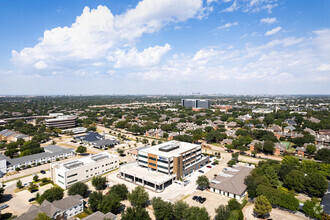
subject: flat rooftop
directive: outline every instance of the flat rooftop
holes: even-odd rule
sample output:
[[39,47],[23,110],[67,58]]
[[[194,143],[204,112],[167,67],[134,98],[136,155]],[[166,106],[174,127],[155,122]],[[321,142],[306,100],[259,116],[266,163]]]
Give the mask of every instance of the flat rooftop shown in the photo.
[[95,155],[92,155],[74,160],[67,162],[59,164],[63,169],[70,170],[86,165],[100,161],[107,159],[114,158],[118,158],[118,156],[107,152],[103,152]]
[[59,117],[52,119],[48,119],[44,121],[48,122],[54,122],[64,120],[70,120],[78,118],[76,117],[78,116],[70,115],[67,115],[63,116],[57,116]]
[[169,141],[164,143],[147,148],[140,150],[141,152],[153,154],[164,157],[168,157],[179,156],[183,153],[193,149],[199,146],[201,146],[200,145],[188,143],[186,142],[173,141]]
[[133,163],[131,163],[120,166],[120,172],[131,175],[132,176],[136,176],[136,177],[152,183],[161,184],[166,182],[171,179],[176,176],[174,175],[169,175],[154,171],[148,168],[142,167],[141,167],[135,162]]

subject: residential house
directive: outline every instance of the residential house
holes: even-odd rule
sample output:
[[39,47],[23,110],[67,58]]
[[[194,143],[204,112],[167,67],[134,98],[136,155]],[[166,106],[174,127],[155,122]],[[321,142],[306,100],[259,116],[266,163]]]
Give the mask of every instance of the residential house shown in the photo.
[[258,144],[262,144],[263,147],[264,141],[254,140],[248,145],[248,147],[251,152],[256,150],[255,145]]
[[285,132],[293,132],[295,129],[295,127],[291,125],[287,126],[282,130]]
[[105,214],[99,211],[96,212],[82,219],[83,220],[105,220],[103,219],[117,220],[117,216],[114,214],[110,212],[109,212]]
[[282,143],[275,143],[275,147],[273,148],[275,148],[274,153],[274,155],[278,156],[283,154],[286,149],[286,145],[285,145]]
[[12,130],[5,129],[1,131],[0,132],[0,141],[16,142],[18,139],[22,139],[26,141],[30,140],[30,138],[29,136]]
[[82,196],[78,195],[74,195],[76,196],[71,196],[55,201],[51,203],[46,200],[39,206],[33,205],[29,208],[27,212],[20,216],[14,219],[17,220],[33,220],[37,217],[39,213],[46,213],[48,217],[52,218],[50,219],[63,220],[69,219],[71,218],[78,214],[83,212],[84,204]]
[[297,147],[296,150],[296,154],[299,156],[304,157],[305,151],[306,153],[306,148],[304,147]]

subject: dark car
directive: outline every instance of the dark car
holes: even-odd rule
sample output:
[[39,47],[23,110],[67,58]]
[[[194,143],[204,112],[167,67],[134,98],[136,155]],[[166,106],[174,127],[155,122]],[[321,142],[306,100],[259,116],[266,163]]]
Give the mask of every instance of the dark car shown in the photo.
[[197,196],[193,196],[192,200],[196,200],[197,198]]
[[33,189],[29,192],[32,193],[39,191],[38,189]]
[[196,199],[197,203],[198,202],[203,198],[200,196],[198,196]]
[[35,201],[35,198],[31,198],[27,201],[30,202]]
[[198,172],[203,173],[205,172],[202,170],[198,170]]
[[213,167],[208,165],[207,168],[211,168]]
[[47,173],[43,170],[41,170],[40,173],[45,174]]
[[198,201],[202,204],[207,200],[205,199],[207,198],[203,197]]

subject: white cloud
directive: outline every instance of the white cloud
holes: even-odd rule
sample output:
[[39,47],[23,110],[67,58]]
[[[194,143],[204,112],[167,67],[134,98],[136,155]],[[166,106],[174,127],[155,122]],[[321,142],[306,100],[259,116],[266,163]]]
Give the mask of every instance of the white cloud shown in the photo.
[[330,64],[323,64],[318,67],[317,68],[318,71],[330,71]]
[[282,28],[279,26],[275,28],[273,28],[273,29],[266,32],[265,35],[266,36],[274,35],[275,34],[279,32]]
[[[63,70],[68,68],[74,69],[81,66],[81,61],[85,66],[104,61],[107,56],[115,51],[122,50],[121,48],[128,47],[135,51],[134,45],[136,40],[146,33],[153,33],[158,31],[169,23],[179,23],[198,16],[206,10],[202,7],[203,0],[161,0],[157,1],[151,0],[143,0],[134,8],[130,9],[119,15],[113,15],[111,11],[105,6],[98,6],[95,10],[85,7],[82,14],[76,18],[76,20],[70,27],[59,27],[45,31],[43,36],[38,44],[31,48],[25,48],[18,52],[12,50],[12,61],[24,71],[36,69],[40,70],[45,69]],[[140,54],[144,54],[145,56],[147,52],[156,52],[150,48]],[[161,58],[150,59],[153,64]],[[134,62],[140,65],[141,62]],[[147,65],[145,61],[142,65]],[[153,47],[158,49],[161,47]]]
[[233,12],[239,9],[240,7],[237,3],[237,1],[234,1],[232,5],[229,7],[221,11],[224,12]]
[[136,48],[132,48],[128,51],[121,50],[117,50],[113,55],[108,56],[108,60],[110,61],[114,61],[115,62],[114,67],[116,68],[120,68],[134,66],[142,67],[151,66],[159,63],[161,57],[171,49],[171,45],[167,44],[163,46],[148,47],[150,48],[145,49],[141,52],[139,53]]
[[238,24],[238,22],[234,22],[232,23],[230,22],[225,24],[221,26],[220,26],[217,28],[215,29],[219,30],[229,28],[233,26],[237,26]]
[[269,25],[270,24],[272,24],[278,21],[277,20],[275,17],[271,17],[273,18],[262,18],[260,21],[260,22],[265,23]]
[[205,82],[209,83],[227,80],[227,82],[235,80],[242,80],[253,83],[257,80],[261,80],[264,82],[280,83],[291,81],[297,83],[304,83],[307,81],[314,81],[317,79],[323,79],[323,81],[330,81],[330,66],[329,62],[325,61],[323,56],[319,56],[322,49],[317,47],[317,43],[322,39],[326,39],[328,31],[316,31],[314,37],[310,38],[303,38],[289,37],[281,39],[272,40],[265,44],[261,45],[248,45],[244,48],[238,49],[225,46],[223,48],[213,47],[202,49],[191,55],[178,54],[167,60],[164,64],[148,68],[143,71],[132,72],[132,76],[145,80],[175,81],[178,82],[184,81],[199,82]]

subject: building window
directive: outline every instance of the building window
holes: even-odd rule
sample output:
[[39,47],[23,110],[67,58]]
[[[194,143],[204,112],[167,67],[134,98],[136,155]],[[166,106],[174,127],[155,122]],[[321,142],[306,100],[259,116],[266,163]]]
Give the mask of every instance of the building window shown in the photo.
[[76,178],[75,180],[69,181],[68,184],[70,184],[78,181]]
[[75,176],[77,176],[77,173],[67,176],[69,178]]
[[58,174],[59,177],[64,178],[62,175]]

